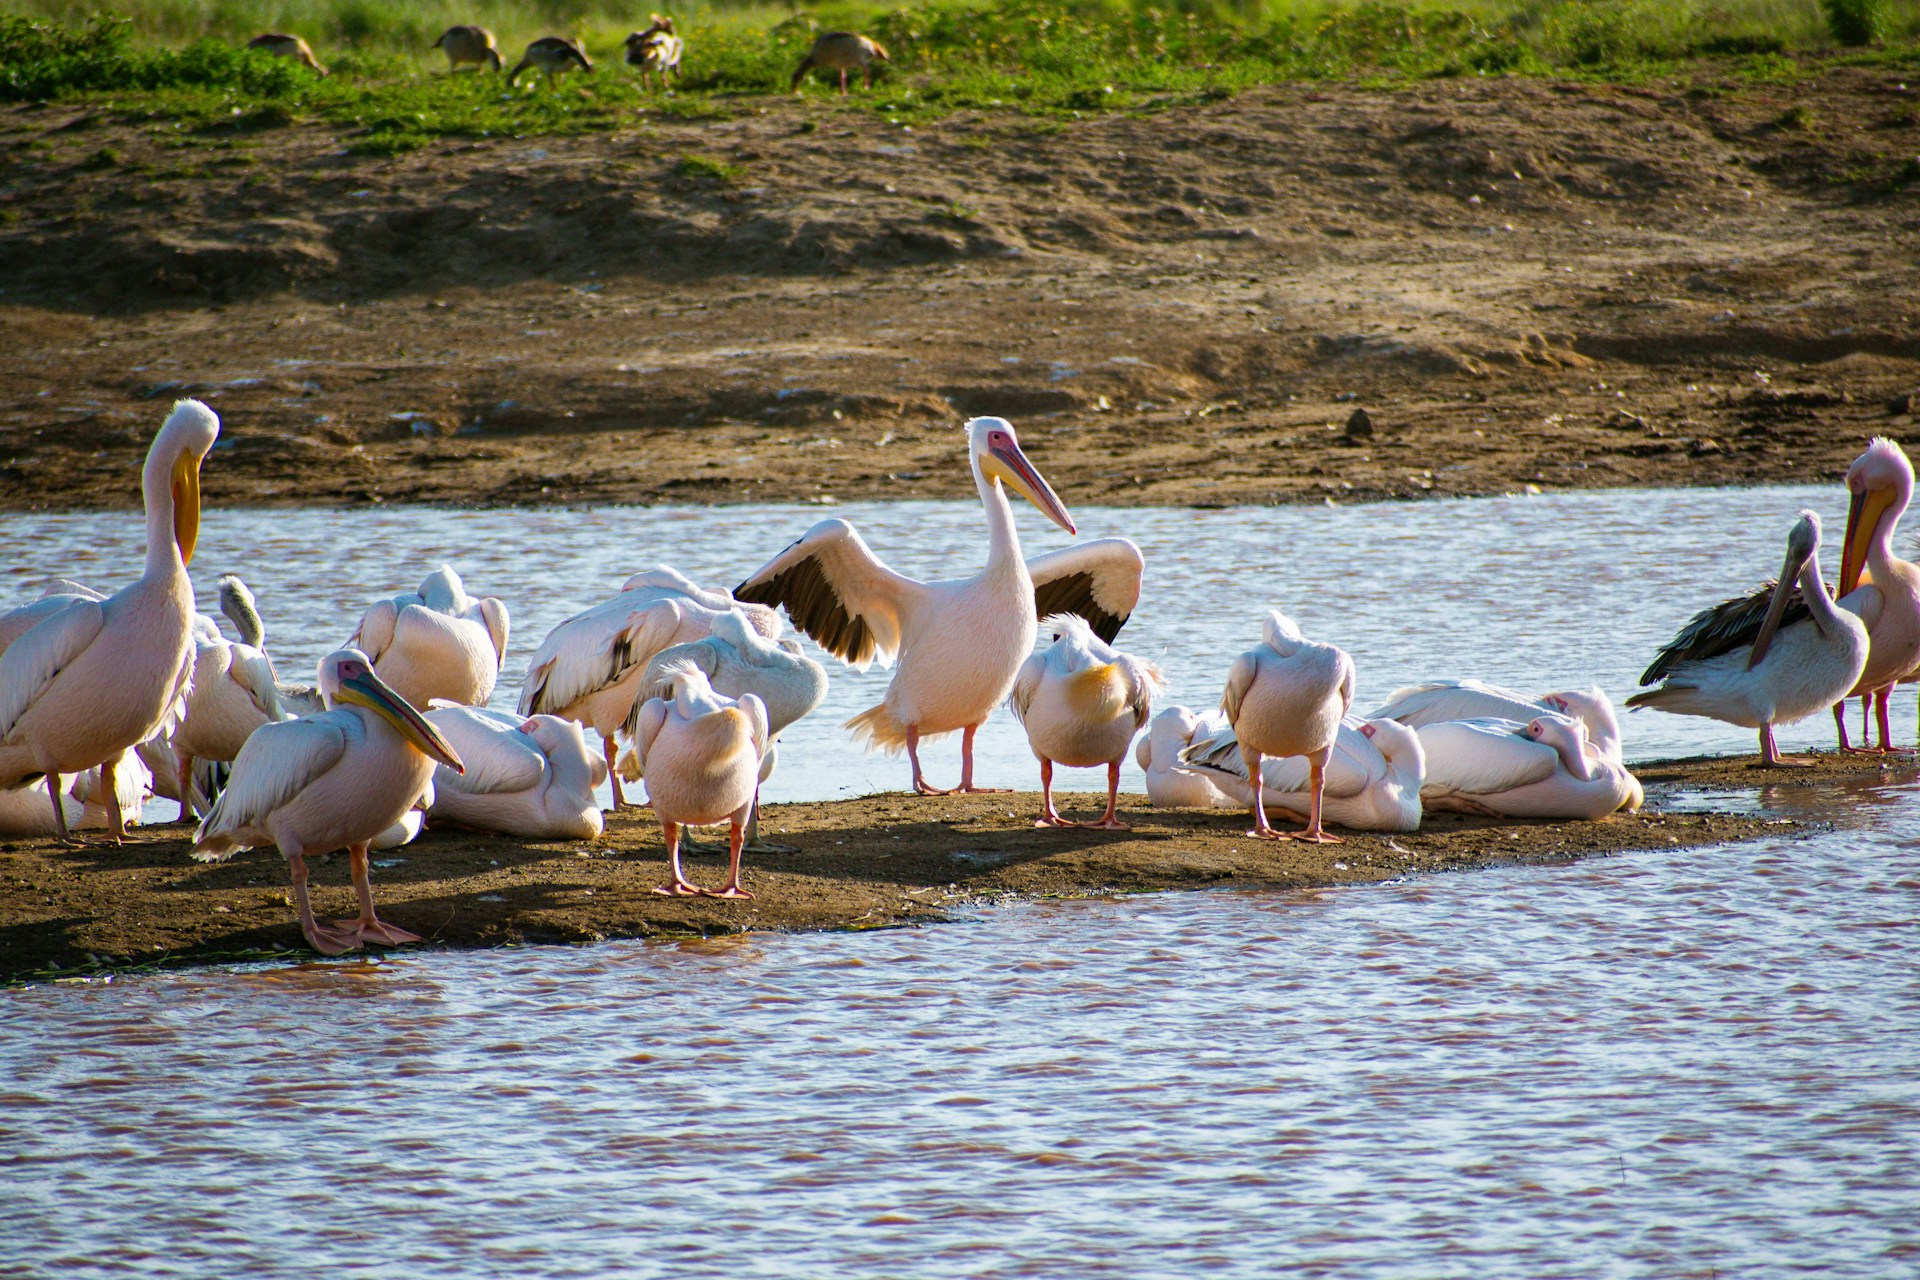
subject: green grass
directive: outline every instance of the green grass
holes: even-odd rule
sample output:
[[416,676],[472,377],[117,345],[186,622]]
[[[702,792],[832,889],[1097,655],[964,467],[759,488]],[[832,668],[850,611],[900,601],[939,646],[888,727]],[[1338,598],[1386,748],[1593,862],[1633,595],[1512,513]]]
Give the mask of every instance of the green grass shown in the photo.
[[[1552,75],[1626,81],[1697,74],[1791,82],[1814,60],[1835,58],[1920,68],[1920,7],[1869,0],[1462,0],[1410,3],[1255,0],[937,0],[911,9],[840,0],[799,12],[755,4],[673,10],[687,45],[681,81],[669,95],[641,91],[621,61],[620,42],[640,10],[599,0],[504,0],[396,5],[364,0],[131,0],[112,12],[72,21],[58,0],[0,0],[0,101],[89,100],[194,123],[259,130],[311,119],[346,129],[353,150],[392,156],[445,136],[552,135],[625,128],[644,110],[703,116],[751,109],[752,98],[785,93],[790,73],[818,30],[853,26],[888,45],[893,63],[870,90],[857,89],[849,105],[902,121],[976,108],[1058,118],[1218,99],[1261,83],[1340,78],[1385,87],[1412,79],[1496,75]],[[496,75],[450,75],[431,41],[452,21],[478,21],[493,28],[510,63],[529,37],[566,33],[582,40],[598,70],[545,86],[536,75],[511,92]],[[247,37],[269,29],[305,35],[332,74],[326,77],[242,48]],[[839,101],[821,79],[803,90],[816,101]],[[1863,29],[1880,42],[1856,47]]]

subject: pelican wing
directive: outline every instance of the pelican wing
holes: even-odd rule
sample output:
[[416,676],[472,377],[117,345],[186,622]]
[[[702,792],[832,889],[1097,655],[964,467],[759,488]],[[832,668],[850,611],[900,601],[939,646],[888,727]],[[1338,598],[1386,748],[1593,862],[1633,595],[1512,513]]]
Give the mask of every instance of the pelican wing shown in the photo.
[[1511,718],[1529,718],[1538,714],[1542,704],[1520,692],[1474,679],[1423,682],[1394,690],[1380,708],[1369,714],[1369,719],[1391,719],[1414,728],[1445,721],[1492,717]]
[[863,671],[876,659],[888,665],[900,648],[901,618],[925,593],[924,585],[888,569],[872,552],[852,524],[839,518],[820,522],[747,579],[732,593],[737,600],[771,606],[784,606],[794,624],[835,656]]
[[680,627],[682,614],[675,600],[655,597],[634,601],[623,594],[560,624],[545,639],[531,660],[518,709],[523,714],[560,712],[589,695],[616,684],[637,662],[644,662],[668,644]]
[[750,728],[750,737],[758,757],[765,758],[770,738],[768,713],[764,701],[756,694],[746,693],[736,700],[736,706],[748,717]]
[[448,770],[436,770],[436,786],[466,794],[515,793],[527,791],[539,785],[548,767],[547,757],[530,735],[519,731],[517,719],[460,706],[431,709],[425,717],[448,738],[466,769],[462,775]]
[[1228,726],[1238,721],[1241,703],[1257,675],[1258,659],[1252,651],[1240,655],[1231,666],[1224,687],[1220,708],[1224,712]]
[[1027,712],[1046,675],[1048,650],[1029,656],[1018,670],[1008,701],[1016,720],[1025,726]]
[[639,763],[644,775],[647,757],[668,715],[668,701],[658,698],[651,698],[640,704],[631,722],[633,741],[633,756]]
[[503,663],[509,635],[509,616],[506,604],[497,598],[487,597],[477,602],[477,610],[490,638],[498,662]]
[[1885,597],[1880,588],[1869,581],[1857,587],[1837,602],[1841,607],[1857,615],[1870,632],[1878,623],[1885,606]]
[[1084,618],[1103,641],[1112,642],[1139,601],[1145,559],[1137,545],[1126,538],[1107,538],[1088,541],[1029,558],[1026,563],[1034,585],[1037,616],[1043,618],[1056,613],[1072,613]]
[[393,645],[400,607],[392,598],[378,602],[365,612],[355,632],[348,642],[348,647],[359,649],[375,662]]
[[1426,778],[1422,791],[1476,795],[1496,794],[1551,777],[1560,764],[1558,754],[1552,747],[1522,736],[1522,722],[1496,719],[1481,719],[1430,724],[1417,730],[1427,760]]
[[105,624],[102,603],[78,597],[61,596],[65,606],[49,613],[18,637],[0,655],[0,741],[4,741],[32,705],[52,686],[57,675],[94,642]]
[[242,643],[231,646],[227,677],[245,690],[258,710],[271,721],[280,721],[282,717],[275,674],[271,662],[264,653],[250,645]]
[[340,762],[360,725],[353,712],[342,710],[262,726],[248,737],[233,763],[228,783],[197,831],[193,856],[201,861],[216,860],[248,845],[241,842],[297,795]]
[[[1641,686],[1656,684],[1682,663],[1703,661],[1743,647],[1749,647],[1757,640],[1776,583],[1768,581],[1747,595],[1723,602],[1698,612],[1658,654],[1639,680]],[[1812,616],[1797,586],[1790,591],[1779,624],[1779,631]]]

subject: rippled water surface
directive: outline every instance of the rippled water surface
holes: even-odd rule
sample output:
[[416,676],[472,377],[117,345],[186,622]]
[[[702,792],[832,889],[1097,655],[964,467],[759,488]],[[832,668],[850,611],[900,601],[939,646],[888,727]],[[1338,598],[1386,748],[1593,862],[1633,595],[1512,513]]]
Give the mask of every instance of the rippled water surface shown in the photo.
[[[0,1276],[1269,1276],[1284,1271],[1342,1277],[1901,1277],[1920,1274],[1919,796],[1907,785],[1756,792],[1771,810],[1841,825],[1771,841],[1307,894],[1207,893],[995,908],[973,923],[905,931],[486,952],[180,973],[0,993]],[[1417,676],[1475,674],[1537,688],[1599,680],[1619,697],[1655,645],[1700,604],[1772,571],[1794,509],[1828,490],[1612,494],[1331,510],[1076,513],[1089,533],[1128,532],[1148,551],[1150,587],[1126,641],[1166,664],[1178,698],[1204,704],[1271,599],[1356,655],[1365,702]],[[255,580],[283,663],[299,670],[345,636],[368,598],[409,584],[442,556],[515,608],[513,675],[546,627],[654,561],[730,583],[820,514],[798,507],[754,511],[208,513],[202,582],[234,566]],[[122,516],[10,520],[0,547],[19,574],[125,581],[139,539]],[[794,730],[773,795],[813,797],[898,784],[904,765],[849,767],[836,722],[875,699],[881,680],[837,677],[832,705]],[[851,508],[875,547],[908,572],[948,566],[979,516],[956,505]],[[1633,756],[1750,748],[1745,732],[1674,717],[1626,721]],[[985,738],[987,780],[1027,785],[1032,762],[1002,718]],[[1823,745],[1831,726],[1808,722],[1785,741]]]

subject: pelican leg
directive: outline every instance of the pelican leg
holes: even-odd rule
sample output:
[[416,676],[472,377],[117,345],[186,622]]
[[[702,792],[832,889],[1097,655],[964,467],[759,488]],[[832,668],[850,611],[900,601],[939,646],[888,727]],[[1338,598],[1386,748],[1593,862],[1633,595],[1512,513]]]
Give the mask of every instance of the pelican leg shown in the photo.
[[303,935],[312,947],[320,954],[334,956],[358,949],[364,944],[351,932],[320,925],[315,917],[311,906],[308,885],[308,873],[303,857],[297,854],[288,858],[298,917]]
[[1289,833],[1290,838],[1304,842],[1341,844],[1345,841],[1324,831],[1322,821],[1324,770],[1331,753],[1330,748],[1308,755],[1310,770],[1310,808],[1306,827],[1298,832]]
[[744,845],[744,825],[743,811],[734,814],[730,824],[729,851],[729,876],[725,885],[719,890],[704,890],[706,896],[735,900],[750,900],[755,895],[743,888],[740,882],[742,853]]
[[124,817],[121,811],[115,783],[115,774],[119,756],[111,757],[100,765],[100,772],[103,800],[108,816],[109,835],[107,843],[117,846],[122,843],[125,835]]
[[665,896],[700,896],[704,891],[687,880],[681,867],[680,854],[680,824],[661,819],[667,845],[672,879],[670,884],[656,887],[652,892]]
[[395,946],[422,940],[419,936],[378,919],[371,895],[367,844],[349,846],[350,871],[360,911],[357,919],[336,921],[342,930],[362,944],[370,942],[385,946]]
[[1839,732],[1840,744],[1839,749],[1842,754],[1879,754],[1888,749],[1884,735],[1881,747],[1876,749],[1871,744],[1870,711],[1874,690],[1860,694],[1862,717],[1860,746],[1851,745],[1844,721],[1846,699],[1835,705],[1834,711]]
[[176,782],[180,806],[177,822],[184,824],[191,824],[196,819],[191,804],[192,772],[193,758],[189,755],[182,753],[177,762]]
[[72,835],[67,825],[62,802],[61,775],[50,771],[45,776],[45,785],[52,805],[57,839],[60,843],[71,845],[79,843]]
[[1109,763],[1108,768],[1109,787],[1106,811],[1098,821],[1079,823],[1075,825],[1089,829],[1122,831],[1131,830],[1131,826],[1117,819],[1117,792],[1122,763],[1119,759]]
[[1251,806],[1254,820],[1254,828],[1246,833],[1249,837],[1278,840],[1284,837],[1269,824],[1265,810],[1263,786],[1260,782],[1262,754],[1249,749],[1242,743],[1242,755],[1251,784],[1253,798]]
[[[1844,754],[1854,750],[1851,744],[1846,720],[1847,708],[1846,700],[1844,697],[1832,707],[1838,740],[1838,751]],[[1764,759],[1764,748],[1763,751],[1763,763],[1773,763]]]
[[626,805],[616,761],[616,743],[611,735],[603,735],[603,748],[608,770],[608,779],[610,783],[613,801],[612,812],[617,813]]
[[761,805],[756,792],[752,813],[747,825],[745,851],[772,854],[788,854],[800,852],[799,847],[763,840],[759,834],[761,811]]
[[908,724],[906,728],[906,743],[912,771],[912,790],[918,794],[931,796],[953,794],[949,791],[935,788],[926,781],[918,753],[919,731],[917,724]]
[[1890,684],[1872,692],[1879,738],[1879,750],[1883,753],[1894,753],[1901,750],[1894,747],[1891,737],[1889,710],[1890,698],[1894,687]]
[[1043,815],[1032,824],[1037,828],[1070,827],[1079,825],[1062,817],[1057,811],[1054,804],[1051,790],[1053,766],[1052,761],[1043,757],[1040,761],[1040,772],[1043,796]]
[[999,788],[979,787],[973,784],[974,753],[973,748],[975,734],[979,725],[968,726],[963,730],[962,747],[962,774],[960,784],[956,791],[961,794],[984,794],[1009,792],[1011,788]]
[[1760,726],[1759,737],[1762,757],[1760,767],[1775,768],[1813,768],[1812,761],[1788,761],[1781,757],[1777,748],[1771,723],[1765,723]]

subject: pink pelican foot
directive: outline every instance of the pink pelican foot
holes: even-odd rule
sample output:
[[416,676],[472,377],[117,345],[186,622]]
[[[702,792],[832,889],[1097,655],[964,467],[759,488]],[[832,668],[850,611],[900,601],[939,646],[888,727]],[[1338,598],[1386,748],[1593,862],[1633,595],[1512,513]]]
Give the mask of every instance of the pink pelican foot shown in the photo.
[[1087,829],[1123,831],[1131,830],[1130,826],[1117,818],[1117,791],[1121,768],[1121,761],[1117,760],[1109,763],[1108,768],[1109,789],[1106,810],[1102,817],[1096,821],[1074,824]]
[[367,845],[349,846],[351,874],[361,912],[357,919],[335,921],[340,929],[363,945],[369,943],[385,946],[396,946],[421,940],[419,936],[379,919],[375,913],[370,887]]
[[1322,804],[1324,784],[1324,767],[1331,754],[1330,749],[1324,749],[1308,756],[1310,768],[1310,809],[1306,827],[1301,831],[1289,833],[1289,838],[1302,842],[1332,844],[1344,844],[1344,839],[1327,833],[1322,826]]
[[681,897],[702,896],[703,890],[685,877],[680,860],[680,824],[662,819],[662,823],[668,850],[672,880],[669,884],[655,887],[653,892],[658,895]]
[[731,900],[751,900],[754,895],[740,884],[742,854],[745,841],[745,820],[757,801],[757,791],[755,801],[732,816],[729,841],[729,877],[727,882],[720,890],[702,890],[706,896]]
[[1057,812],[1051,792],[1052,770],[1052,761],[1042,758],[1040,762],[1040,770],[1043,794],[1043,815],[1033,823],[1035,828],[1040,829],[1078,826],[1079,825],[1063,817]]
[[977,787],[973,782],[974,756],[973,747],[975,735],[979,725],[969,725],[963,730],[962,749],[963,768],[960,784],[956,791],[962,794],[989,794],[1011,792],[1010,788]]
[[308,872],[302,856],[293,854],[289,859],[297,913],[303,935],[316,952],[329,956],[336,956],[358,949],[363,945],[357,935],[349,931],[322,925],[316,920],[311,907],[308,884]]
[[1802,760],[1788,760],[1780,756],[1775,739],[1771,722],[1761,725],[1759,732],[1759,739],[1761,750],[1761,763],[1754,767],[1771,768],[1809,769],[1814,767],[1814,762]]
[[1251,806],[1255,826],[1245,833],[1249,838],[1280,840],[1286,837],[1269,824],[1265,809],[1263,788],[1260,782],[1262,756],[1260,752],[1249,749],[1242,743],[1242,755],[1251,784],[1253,798]]

